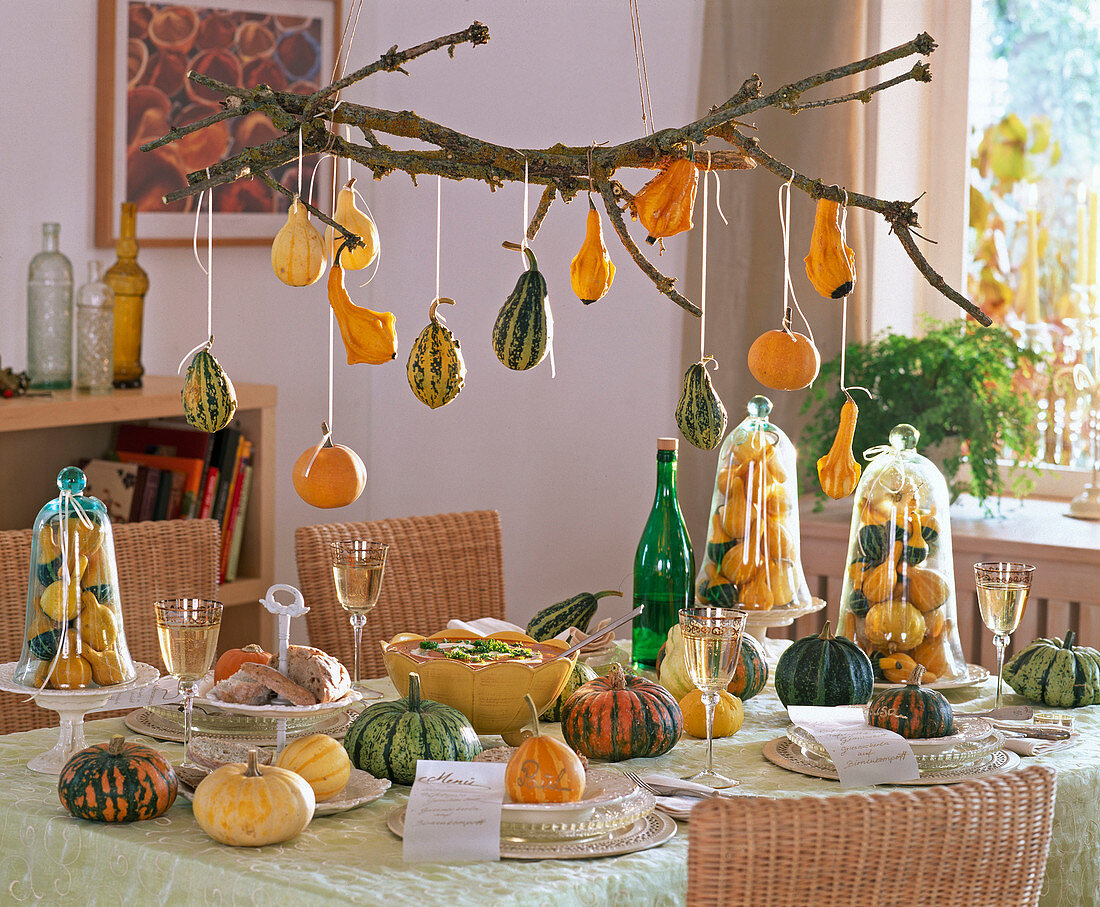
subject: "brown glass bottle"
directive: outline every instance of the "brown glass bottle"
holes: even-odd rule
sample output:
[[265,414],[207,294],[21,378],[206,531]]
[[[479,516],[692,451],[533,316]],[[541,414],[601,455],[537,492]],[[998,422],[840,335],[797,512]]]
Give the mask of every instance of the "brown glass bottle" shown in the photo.
[[137,262],[138,244],[136,238],[136,205],[123,202],[122,207],[120,233],[116,248],[118,259],[105,273],[103,280],[114,291],[114,388],[132,388],[141,386],[144,369],[141,362],[141,348],[144,298],[149,286],[149,277]]

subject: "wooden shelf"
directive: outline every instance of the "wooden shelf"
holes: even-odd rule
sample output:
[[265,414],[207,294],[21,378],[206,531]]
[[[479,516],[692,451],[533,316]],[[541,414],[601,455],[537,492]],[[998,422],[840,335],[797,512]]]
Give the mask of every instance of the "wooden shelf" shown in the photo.
[[[145,375],[143,387],[95,395],[70,390],[0,401],[0,461],[5,468],[0,480],[0,529],[29,528],[42,505],[56,494],[57,471],[85,457],[100,457],[112,444],[115,427],[121,422],[180,417],[183,378]],[[271,643],[272,622],[258,602],[274,579],[274,476],[276,387],[262,384],[236,384],[238,407],[235,419],[254,445],[254,475],[240,558],[239,579],[223,585],[218,593],[227,606],[233,606],[223,619],[220,648],[255,642]]]

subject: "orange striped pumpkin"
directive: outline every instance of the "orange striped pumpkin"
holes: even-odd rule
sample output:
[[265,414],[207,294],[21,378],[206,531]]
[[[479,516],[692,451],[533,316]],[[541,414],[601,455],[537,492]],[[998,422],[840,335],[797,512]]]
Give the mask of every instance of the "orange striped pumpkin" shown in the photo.
[[62,769],[58,782],[58,791],[61,802],[67,811],[77,818],[106,822],[130,822],[158,817],[170,808],[176,799],[178,784],[174,770],[159,752],[143,745],[126,741],[122,735],[114,735],[108,743],[92,745],[74,754]]

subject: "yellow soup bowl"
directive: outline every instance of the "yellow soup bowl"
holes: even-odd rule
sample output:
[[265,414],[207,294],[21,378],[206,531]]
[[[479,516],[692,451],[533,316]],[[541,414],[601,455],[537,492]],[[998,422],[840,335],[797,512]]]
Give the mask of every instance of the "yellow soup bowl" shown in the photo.
[[[407,696],[410,672],[419,673],[422,698],[444,703],[461,711],[469,720],[478,734],[499,734],[516,739],[519,730],[531,720],[524,696],[530,693],[537,712],[541,713],[554,701],[564,687],[577,658],[577,652],[565,658],[552,657],[536,664],[502,661],[483,664],[469,664],[454,659],[442,658],[420,661],[395,646],[400,643],[426,639],[417,634],[401,633],[382,645],[384,662],[389,676],[400,696]],[[520,632],[507,631],[491,634],[488,638],[523,645],[540,645],[563,651],[569,647],[565,641],[551,640],[540,643]],[[477,633],[459,630],[446,630],[430,635],[427,639],[456,641],[482,639]]]

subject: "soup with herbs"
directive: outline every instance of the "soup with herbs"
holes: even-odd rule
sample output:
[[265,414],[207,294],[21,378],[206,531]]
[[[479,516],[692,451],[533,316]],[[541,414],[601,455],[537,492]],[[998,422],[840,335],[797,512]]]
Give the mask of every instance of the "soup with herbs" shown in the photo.
[[483,638],[450,640],[440,637],[439,639],[407,640],[390,645],[387,649],[402,653],[419,662],[426,662],[444,658],[458,661],[475,666],[507,661],[531,664],[538,664],[555,658],[563,650],[558,647],[533,642],[524,644],[497,639]]

